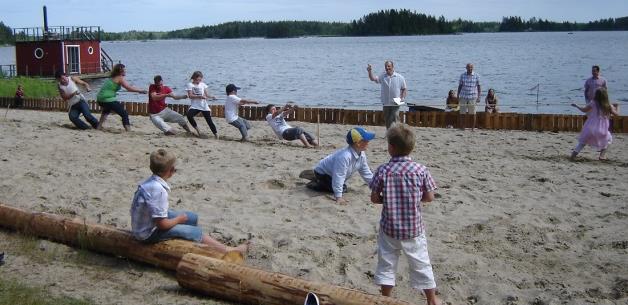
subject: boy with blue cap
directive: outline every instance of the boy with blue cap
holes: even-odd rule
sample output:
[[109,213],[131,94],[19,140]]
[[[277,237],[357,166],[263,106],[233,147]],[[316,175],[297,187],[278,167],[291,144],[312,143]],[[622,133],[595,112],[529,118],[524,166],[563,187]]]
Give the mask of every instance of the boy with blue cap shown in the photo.
[[367,149],[370,140],[374,139],[375,134],[368,131],[360,127],[353,127],[347,134],[346,139],[348,146],[342,149],[336,151],[319,162],[314,169],[314,176],[311,182],[307,184],[307,187],[315,191],[330,192],[334,194],[333,198],[337,203],[342,204],[346,203],[346,200],[342,198],[343,192],[347,192],[345,182],[357,171],[367,184],[371,182],[373,175],[368,165],[368,161],[365,152]]

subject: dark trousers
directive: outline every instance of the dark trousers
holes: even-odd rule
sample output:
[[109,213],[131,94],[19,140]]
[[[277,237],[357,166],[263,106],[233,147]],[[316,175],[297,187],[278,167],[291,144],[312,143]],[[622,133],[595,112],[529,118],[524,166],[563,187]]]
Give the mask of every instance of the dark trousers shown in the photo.
[[117,101],[112,101],[114,102],[98,102],[98,105],[102,107],[101,115],[109,114],[109,113],[113,112],[121,116],[123,125],[125,126],[129,126],[130,124],[128,114],[121,103]]
[[84,117],[90,124],[95,130],[98,125],[98,120],[93,116],[89,110],[88,104],[83,100],[82,100],[72,106],[71,107],[68,114],[70,120],[77,128],[82,129],[89,129],[89,126],[82,121],[79,117],[82,114]]
[[217,129],[215,125],[212,120],[210,111],[204,111],[196,109],[192,109],[190,108],[187,113],[186,115],[188,120],[192,126],[196,129],[197,128],[197,124],[194,118],[194,116],[201,112],[207,123],[209,127],[214,135],[217,134]]
[[[332,184],[332,177],[326,174],[321,174],[315,171],[314,170],[315,177],[316,178],[306,185],[309,189],[310,189],[321,192],[334,193],[333,191]],[[343,193],[347,193],[347,188],[346,184],[343,184]]]
[[13,107],[16,108],[21,108],[23,103],[23,98],[19,96],[15,96],[14,99],[14,103]]

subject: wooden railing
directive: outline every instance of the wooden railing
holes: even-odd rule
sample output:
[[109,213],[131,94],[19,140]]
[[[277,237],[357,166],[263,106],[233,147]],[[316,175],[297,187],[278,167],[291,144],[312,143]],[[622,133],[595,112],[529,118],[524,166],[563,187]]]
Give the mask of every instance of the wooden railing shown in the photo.
[[[508,113],[490,114],[481,112],[477,114],[477,122],[476,127],[482,129],[507,130],[544,131],[560,132],[558,131],[579,132],[587,117],[581,115],[541,114]],[[294,115],[287,119],[313,123],[317,122],[350,125],[367,125],[384,126],[382,110],[364,110],[321,108],[312,108],[298,107]],[[457,113],[447,112],[400,112],[400,120],[408,125],[417,127],[454,128],[459,128],[459,117]],[[22,108],[47,111],[67,111],[67,104],[60,99],[27,99],[23,101]],[[266,115],[264,106],[240,106],[239,115],[247,120],[264,120]],[[122,102],[129,115],[148,115],[147,102]],[[614,116],[611,120],[610,130],[615,133],[628,133],[628,116]],[[210,105],[213,117],[224,117],[224,105]],[[179,113],[185,114],[190,106],[181,104],[172,104],[168,106]],[[13,97],[0,97],[0,107],[6,108],[13,105]],[[88,102],[91,112],[100,112],[100,106],[93,100]],[[469,125],[472,117],[469,115],[466,120]]]

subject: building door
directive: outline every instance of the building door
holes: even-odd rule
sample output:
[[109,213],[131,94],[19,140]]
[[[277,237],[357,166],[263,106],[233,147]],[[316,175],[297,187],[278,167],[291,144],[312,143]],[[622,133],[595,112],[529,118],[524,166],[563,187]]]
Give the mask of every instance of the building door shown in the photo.
[[80,74],[80,61],[79,46],[66,46],[67,62],[66,60],[67,66],[67,68],[66,73],[71,74]]

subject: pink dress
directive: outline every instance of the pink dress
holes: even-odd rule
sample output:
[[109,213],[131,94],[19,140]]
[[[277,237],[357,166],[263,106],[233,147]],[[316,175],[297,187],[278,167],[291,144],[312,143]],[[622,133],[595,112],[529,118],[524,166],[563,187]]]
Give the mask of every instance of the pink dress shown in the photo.
[[579,142],[589,145],[598,149],[599,150],[606,149],[612,141],[612,136],[609,130],[609,117],[604,115],[600,110],[596,102],[592,101],[588,104],[592,109],[586,113],[587,117],[579,137]]

